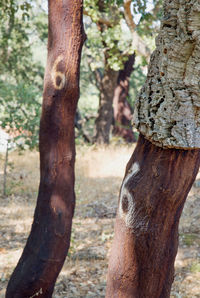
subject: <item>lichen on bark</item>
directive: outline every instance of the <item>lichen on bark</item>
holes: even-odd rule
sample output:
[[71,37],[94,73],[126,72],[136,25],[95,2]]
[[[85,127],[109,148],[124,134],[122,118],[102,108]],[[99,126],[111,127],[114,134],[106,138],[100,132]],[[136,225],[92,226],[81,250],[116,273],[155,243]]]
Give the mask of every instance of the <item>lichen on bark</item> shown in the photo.
[[160,32],[156,40],[156,48],[151,57],[147,78],[136,102],[134,114],[134,124],[143,135],[153,143],[164,148],[176,148],[189,149],[200,148],[200,45],[200,1],[194,0],[164,0],[164,13]]

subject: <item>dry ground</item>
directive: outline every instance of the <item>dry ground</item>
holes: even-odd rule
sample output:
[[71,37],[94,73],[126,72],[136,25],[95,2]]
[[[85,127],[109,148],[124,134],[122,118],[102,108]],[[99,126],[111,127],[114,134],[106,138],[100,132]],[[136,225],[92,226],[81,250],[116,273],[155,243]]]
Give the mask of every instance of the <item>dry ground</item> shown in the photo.
[[[78,147],[77,151],[76,174],[76,188],[77,200],[76,211],[73,223],[72,240],[69,256],[58,279],[53,297],[69,298],[88,297],[104,297],[105,293],[107,264],[109,252],[113,235],[114,217],[116,210],[119,190],[126,164],[133,150],[133,147],[121,146],[116,147],[112,146],[105,148]],[[25,155],[19,156],[15,153],[10,154],[10,162],[14,163],[10,170],[8,181],[8,197],[0,197],[0,297],[4,297],[5,289],[10,275],[18,260],[30,229],[36,199],[39,176],[39,169],[38,154],[33,152],[26,152]],[[176,262],[176,272],[171,297],[184,298],[200,297],[200,200],[200,183],[199,175],[192,189],[186,203],[180,225],[180,244]],[[0,175],[1,179],[0,184],[2,186],[2,162],[1,160]]]

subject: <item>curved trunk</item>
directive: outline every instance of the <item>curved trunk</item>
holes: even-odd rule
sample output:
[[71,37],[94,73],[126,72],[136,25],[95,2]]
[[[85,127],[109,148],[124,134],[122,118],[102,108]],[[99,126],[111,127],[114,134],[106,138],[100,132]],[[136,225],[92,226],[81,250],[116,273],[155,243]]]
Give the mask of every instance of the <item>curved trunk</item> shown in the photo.
[[114,92],[113,104],[114,116],[114,121],[113,134],[119,136],[121,136],[127,142],[136,142],[133,132],[131,123],[133,111],[127,99],[129,91],[129,81],[131,74],[133,70],[133,66],[135,61],[135,54],[133,54],[128,57],[128,59],[124,64],[124,69],[119,71],[119,73],[117,81],[117,85]]
[[106,297],[126,298],[147,298],[151,297],[156,298],[166,298],[170,297],[170,291],[174,276],[174,263],[178,246],[178,226],[181,213],[188,193],[197,174],[200,163],[200,150],[193,150],[163,149],[154,145],[150,142],[140,135],[137,146],[127,166],[125,177],[122,184],[119,201],[118,213],[115,226],[115,235],[113,245],[110,256]]
[[135,123],[141,134],[136,148],[127,166],[126,174],[121,188],[117,218],[115,228],[115,236],[109,264],[107,297],[169,298],[174,275],[174,261],[176,256],[178,244],[178,224],[186,198],[199,169],[200,161],[200,108],[199,99],[200,95],[199,82],[200,69],[199,64],[200,57],[199,40],[199,27],[200,7],[196,0],[182,0],[178,1],[164,0],[164,18],[161,25],[161,31],[156,40],[156,49],[151,58],[146,82],[143,87],[135,106],[134,115]]
[[81,50],[83,42],[84,36],[82,21],[82,0],[77,0],[73,1],[67,0],[59,1],[49,0],[49,23],[48,56],[44,84],[44,89],[42,113],[40,127],[40,170],[41,174],[38,198],[32,228],[22,255],[13,273],[9,282],[6,294],[7,298],[13,298],[34,297],[39,295],[41,297],[51,297],[56,279],[63,265],[70,243],[71,226],[75,203],[74,184],[74,167],[75,155],[74,132],[74,120],[77,103],[79,95],[79,70]]

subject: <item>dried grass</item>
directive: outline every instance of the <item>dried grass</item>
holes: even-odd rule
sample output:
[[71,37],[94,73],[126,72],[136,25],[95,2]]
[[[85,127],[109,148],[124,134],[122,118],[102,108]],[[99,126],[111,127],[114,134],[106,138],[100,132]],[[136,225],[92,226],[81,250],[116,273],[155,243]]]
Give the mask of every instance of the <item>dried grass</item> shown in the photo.
[[[76,193],[77,201],[75,217],[73,222],[72,239],[70,254],[65,263],[56,285],[54,298],[75,297],[104,297],[105,293],[106,277],[109,250],[113,236],[114,218],[105,218],[98,215],[95,210],[102,212],[103,207],[114,209],[117,205],[117,200],[126,165],[135,147],[133,146],[79,147],[77,148],[76,167]],[[31,226],[36,200],[39,181],[39,156],[37,152],[27,152],[20,156],[15,152],[10,154],[9,161],[15,165],[8,172],[8,188],[10,195],[6,198],[0,197],[0,297],[5,297],[5,288],[10,275],[20,256]],[[180,227],[180,245],[176,263],[176,275],[171,297],[185,297],[190,298],[199,297],[200,285],[196,282],[199,277],[199,272],[191,272],[191,265],[195,263],[195,268],[199,268],[199,230],[200,220],[199,216],[200,196],[200,187],[198,182],[192,189],[183,212]],[[196,235],[190,241],[189,246],[184,243],[189,234]],[[3,163],[1,159],[0,164],[0,184],[2,180],[2,169]],[[200,174],[195,181],[199,182]]]

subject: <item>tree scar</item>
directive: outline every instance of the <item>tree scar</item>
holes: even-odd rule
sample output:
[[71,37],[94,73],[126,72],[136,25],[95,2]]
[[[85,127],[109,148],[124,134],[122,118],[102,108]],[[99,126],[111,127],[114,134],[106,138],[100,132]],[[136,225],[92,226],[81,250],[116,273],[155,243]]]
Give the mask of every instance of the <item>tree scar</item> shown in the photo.
[[56,59],[53,65],[51,73],[51,76],[54,88],[58,90],[60,90],[64,88],[66,80],[65,73],[62,72],[57,70],[58,65],[63,59],[63,55],[59,55]]

